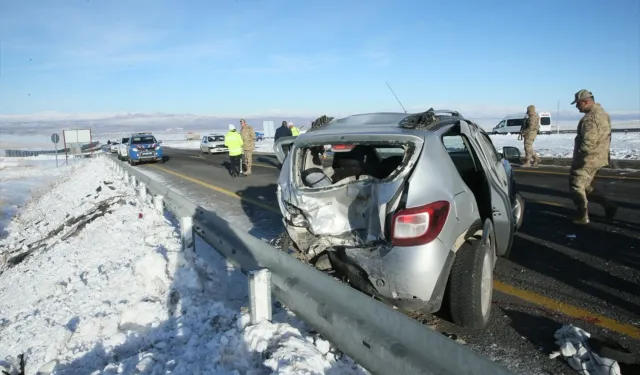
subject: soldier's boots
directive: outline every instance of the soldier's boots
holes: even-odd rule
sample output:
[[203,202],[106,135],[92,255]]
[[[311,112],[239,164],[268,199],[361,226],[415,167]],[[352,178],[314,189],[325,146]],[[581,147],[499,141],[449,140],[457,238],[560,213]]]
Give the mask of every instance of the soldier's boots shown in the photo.
[[594,189],[591,193],[587,194],[588,199],[602,206],[605,212],[605,219],[612,220],[615,216],[619,207],[613,203],[602,194],[598,191]]
[[[609,200],[602,194],[594,190],[587,195],[589,200],[602,206],[605,212],[605,218],[608,220],[613,220],[619,207]],[[573,223],[582,225],[590,223],[587,207],[579,207],[578,212],[576,216],[573,221]]]
[[590,223],[588,222],[590,222],[588,214],[588,209],[582,208],[578,208],[578,212],[576,216],[574,217],[573,222],[575,224],[585,225]]
[[539,156],[536,154],[534,157],[534,159],[533,166],[536,167],[539,165],[541,160]]

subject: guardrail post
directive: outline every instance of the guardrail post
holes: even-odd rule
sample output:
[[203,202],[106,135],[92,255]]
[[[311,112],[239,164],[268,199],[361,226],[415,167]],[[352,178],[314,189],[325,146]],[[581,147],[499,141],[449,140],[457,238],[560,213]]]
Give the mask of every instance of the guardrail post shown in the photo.
[[139,194],[142,201],[146,201],[147,195],[146,184],[143,182],[139,182]]
[[195,253],[194,229],[193,222],[193,218],[189,216],[180,218],[180,231],[181,235],[182,249],[185,253],[185,256],[188,257]]
[[163,196],[159,195],[155,195],[153,199],[154,208],[159,212],[162,213],[163,211]]
[[135,189],[136,185],[136,179],[135,175],[130,175],[130,180],[131,184]]
[[250,324],[253,325],[265,320],[270,321],[272,320],[272,304],[271,281],[271,272],[267,269],[259,269],[261,270],[249,271],[248,274],[249,296],[250,304]]
[[127,170],[123,170],[122,178],[123,178],[125,183],[127,183],[129,180],[129,174]]

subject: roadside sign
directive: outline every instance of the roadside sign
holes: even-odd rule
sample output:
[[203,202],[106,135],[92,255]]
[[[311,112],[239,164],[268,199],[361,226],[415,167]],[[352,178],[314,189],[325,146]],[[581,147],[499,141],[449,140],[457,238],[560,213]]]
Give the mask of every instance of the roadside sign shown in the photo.
[[59,142],[59,136],[57,133],[53,133],[51,136],[51,140],[55,147],[55,153],[56,167],[58,167],[58,152],[57,145]]

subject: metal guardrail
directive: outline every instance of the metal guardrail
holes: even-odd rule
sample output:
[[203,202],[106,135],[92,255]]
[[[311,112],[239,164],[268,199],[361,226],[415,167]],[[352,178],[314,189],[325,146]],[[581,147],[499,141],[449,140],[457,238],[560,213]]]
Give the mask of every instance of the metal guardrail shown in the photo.
[[[32,157],[42,155],[48,155],[63,154],[71,149],[67,148],[66,149],[50,150],[4,150],[5,154],[5,157]],[[81,146],[81,151],[89,150],[96,147],[101,143],[98,141],[89,144]]]
[[[327,339],[373,374],[388,375],[414,375],[418,374],[459,375],[506,375],[512,372],[407,316],[298,260],[234,226],[214,213],[190,201],[132,167],[107,154],[102,154],[121,177],[131,182],[136,187],[142,199],[149,200],[148,191],[152,194],[155,208],[159,210],[167,209],[179,219],[183,248],[187,257],[195,251],[194,234],[198,235],[225,258],[249,276],[252,324],[261,315],[271,320],[271,294]],[[267,286],[260,289],[256,284],[261,282]],[[270,277],[255,277],[258,272]],[[262,312],[259,304],[262,298]]]

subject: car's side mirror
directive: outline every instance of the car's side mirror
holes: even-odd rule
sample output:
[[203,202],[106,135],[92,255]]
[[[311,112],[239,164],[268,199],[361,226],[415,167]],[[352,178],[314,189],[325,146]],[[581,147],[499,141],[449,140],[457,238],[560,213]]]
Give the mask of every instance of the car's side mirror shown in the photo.
[[161,144],[164,142],[162,140],[157,140],[159,141],[156,143]]
[[502,157],[507,160],[511,162],[512,161],[518,161],[519,163],[521,155],[520,151],[517,147],[505,146],[504,145],[502,152]]

